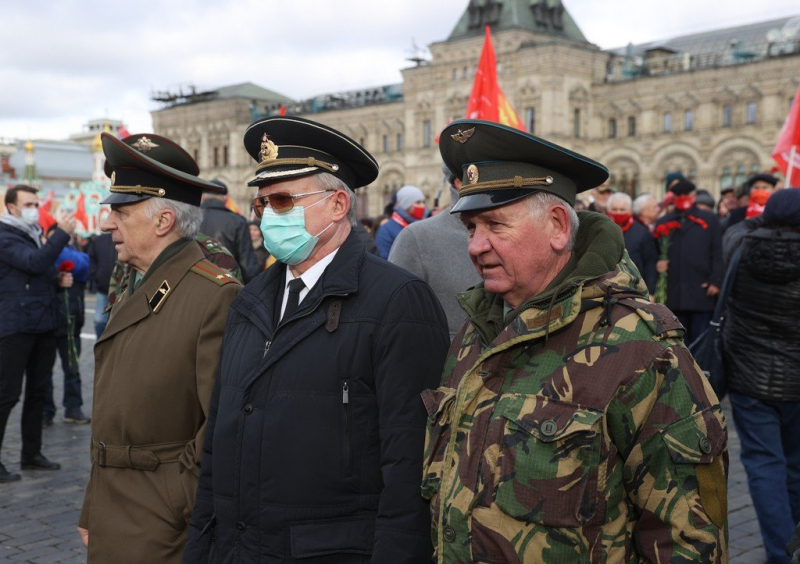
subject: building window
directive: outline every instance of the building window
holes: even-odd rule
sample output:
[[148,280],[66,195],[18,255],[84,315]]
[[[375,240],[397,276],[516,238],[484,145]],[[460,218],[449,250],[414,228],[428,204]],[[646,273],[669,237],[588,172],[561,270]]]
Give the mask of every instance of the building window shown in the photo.
[[424,120],[422,126],[422,144],[423,148],[427,148],[431,146],[431,124],[430,120]]
[[388,135],[384,134],[382,138],[383,146],[383,152],[388,154],[389,150],[389,144]]
[[628,118],[628,136],[633,138],[636,134],[636,118],[632,116]]
[[527,131],[532,134],[536,133],[535,132],[536,118],[536,113],[535,108],[526,108],[526,123]]
[[452,80],[456,81],[458,77],[457,74],[457,68],[453,68],[452,71]]
[[581,113],[580,109],[576,108],[573,113],[573,135],[576,139],[580,137],[580,117]]
[[214,147],[213,152],[213,166],[218,168],[219,164],[219,152],[217,147]]
[[724,166],[722,172],[720,179],[720,188],[724,189],[732,185],[733,179],[731,172],[731,168],[728,166]]
[[199,153],[197,149],[194,149],[193,152],[193,157],[195,161],[195,162],[199,164]]
[[403,137],[402,133],[398,133],[396,137],[396,141],[397,151],[399,152],[403,150]]
[[731,127],[732,123],[732,105],[726,105],[723,107],[722,122],[722,127]]
[[756,124],[756,119],[757,105],[754,101],[746,104],[746,124]]
[[686,110],[684,114],[684,131],[692,131],[694,124],[694,115],[693,110]]
[[228,166],[229,163],[228,146],[223,146],[223,166]]
[[617,123],[615,118],[610,118],[608,124],[608,137],[611,138],[616,138],[617,132]]
[[671,112],[665,112],[663,115],[663,133],[670,133],[672,130],[672,116]]

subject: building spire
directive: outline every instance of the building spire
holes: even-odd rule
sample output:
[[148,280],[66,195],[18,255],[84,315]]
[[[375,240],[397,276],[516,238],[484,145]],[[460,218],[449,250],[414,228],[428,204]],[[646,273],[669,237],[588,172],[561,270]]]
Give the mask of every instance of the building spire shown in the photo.
[[35,162],[35,148],[33,142],[29,139],[24,145],[24,149],[26,153],[25,167],[20,178],[21,183],[37,188],[41,188],[41,180],[39,176]]

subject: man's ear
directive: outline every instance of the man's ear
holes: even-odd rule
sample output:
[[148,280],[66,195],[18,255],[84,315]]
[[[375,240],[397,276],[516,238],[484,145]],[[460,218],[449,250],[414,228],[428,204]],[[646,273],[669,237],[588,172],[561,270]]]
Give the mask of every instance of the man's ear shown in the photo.
[[333,221],[337,222],[347,216],[350,204],[350,195],[344,190],[337,190],[332,197],[334,201],[334,212]]
[[175,212],[169,208],[164,208],[159,210],[154,219],[156,222],[156,235],[162,237],[168,234],[172,229],[176,221]]
[[551,208],[548,217],[551,227],[551,232],[550,243],[552,248],[557,252],[562,252],[567,249],[569,241],[571,228],[569,218],[569,214],[566,208],[562,205],[556,205]]

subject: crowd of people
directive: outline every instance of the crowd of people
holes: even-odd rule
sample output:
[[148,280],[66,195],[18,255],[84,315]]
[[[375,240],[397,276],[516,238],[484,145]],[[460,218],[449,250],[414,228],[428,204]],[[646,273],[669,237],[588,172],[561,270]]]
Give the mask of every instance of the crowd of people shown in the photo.
[[[800,379],[800,333],[794,324],[800,304],[800,190],[784,189],[777,177],[762,173],[722,192],[719,201],[678,172],[667,175],[664,196],[615,192],[603,164],[525,133],[475,119],[452,122],[439,136],[443,175],[451,201],[444,209],[411,184],[398,189],[380,219],[356,218],[356,194],[378,176],[378,163],[363,147],[340,132],[299,117],[262,118],[246,130],[243,143],[254,162],[250,221],[228,208],[225,183],[200,179],[198,163],[175,142],[154,134],[101,137],[111,188],[101,235],[78,242],[75,217],[62,213],[46,233],[38,225],[38,191],[22,184],[6,191],[0,233],[0,447],[10,412],[22,396],[22,470],[59,470],[43,452],[42,427],[54,424],[53,366],[61,358],[64,424],[92,424],[91,472],[77,525],[91,562],[240,562],[399,563],[672,561],[727,562],[727,424],[719,401],[728,394],[769,563],[790,562],[790,538],[800,518]],[[93,413],[84,413],[79,359],[86,293],[96,296]],[[718,326],[723,336],[726,389],[714,388],[687,348]],[[0,463],[0,485],[22,477]],[[724,326],[714,316],[722,301],[726,308]]]

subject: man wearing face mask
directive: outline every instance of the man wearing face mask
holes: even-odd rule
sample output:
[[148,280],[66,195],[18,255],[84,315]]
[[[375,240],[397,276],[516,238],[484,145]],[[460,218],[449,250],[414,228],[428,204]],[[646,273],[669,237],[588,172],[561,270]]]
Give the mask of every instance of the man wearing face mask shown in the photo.
[[[47,386],[56,354],[56,286],[69,287],[72,281],[70,273],[58,273],[55,267],[57,257],[69,241],[76,224],[73,216],[62,215],[51,238],[43,245],[41,237],[42,231],[38,224],[39,215],[37,190],[29,186],[19,185],[7,191],[5,197],[6,212],[0,218],[0,250],[0,344],[0,447],[10,412],[19,400],[25,378],[25,396],[22,412],[22,448],[21,469],[56,470],[61,467],[41,454],[42,420]],[[0,483],[20,480],[19,474],[11,473],[0,462]]]
[[397,236],[404,228],[426,217],[425,197],[421,190],[415,186],[407,185],[397,190],[396,201],[391,218],[381,227],[376,236],[376,242],[381,258],[387,259]]
[[698,208],[695,204],[695,185],[687,180],[680,180],[670,188],[674,196],[675,211],[667,214],[656,222],[656,232],[660,225],[678,223],[681,227],[671,230],[668,254],[668,259],[660,259],[656,266],[658,273],[668,272],[666,305],[676,314],[686,330],[685,343],[691,343],[705,331],[711,318],[724,273],[722,258],[722,238],[720,225],[716,214]]
[[320,124],[292,116],[273,116],[253,123],[245,133],[244,146],[258,164],[250,184],[259,190],[253,204],[269,252],[278,262],[251,282],[231,305],[206,435],[199,487],[182,562],[224,562],[235,552],[238,562],[292,562],[308,559],[318,564],[429,562],[433,554],[427,505],[419,496],[426,413],[418,394],[438,381],[449,341],[446,318],[431,288],[411,274],[369,253],[355,230],[355,190],[375,180],[379,168],[373,157],[351,138]]

